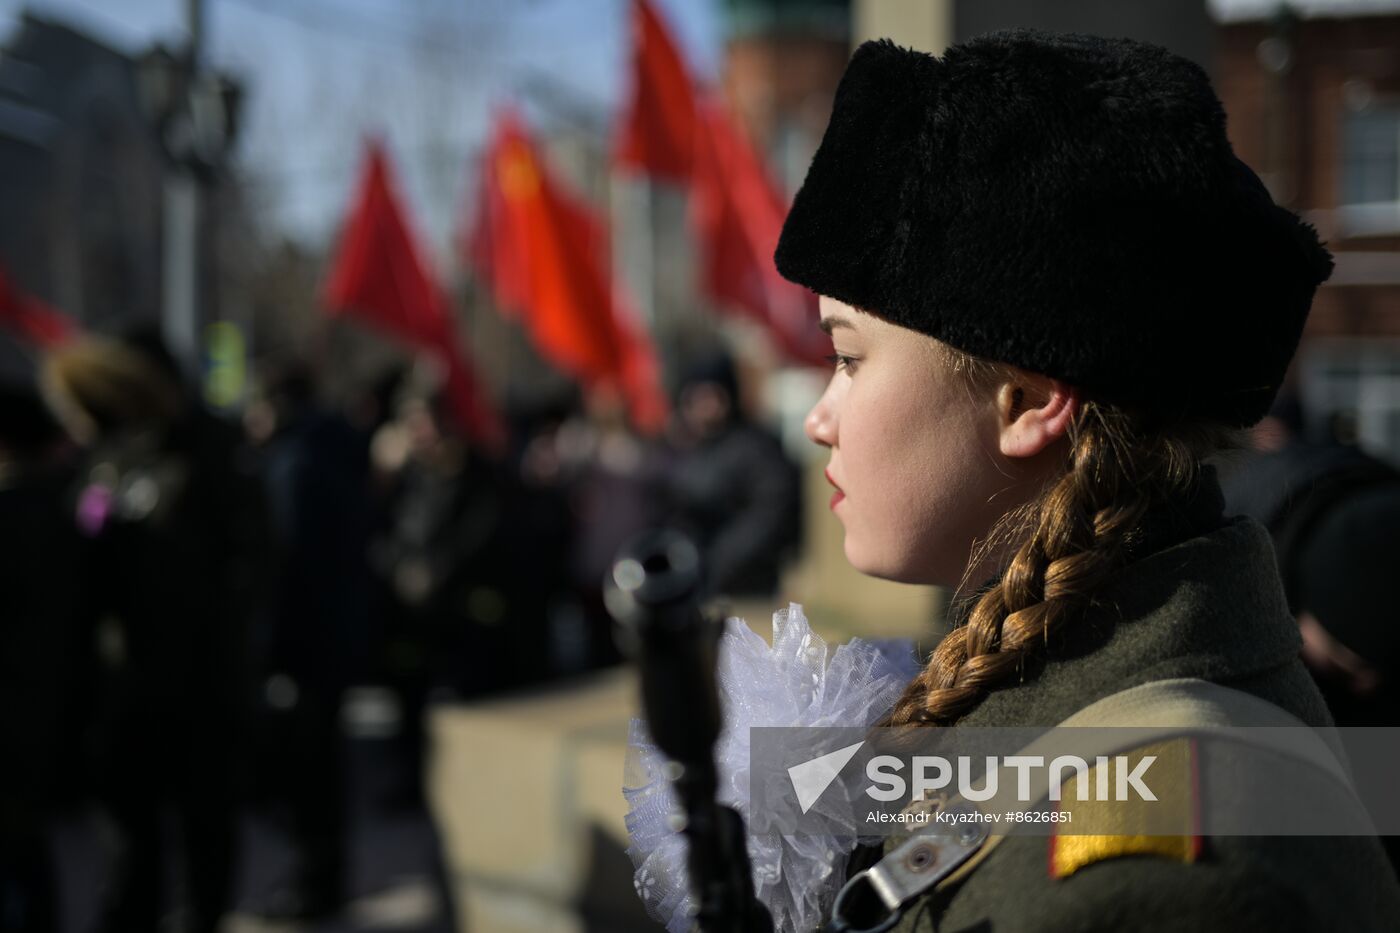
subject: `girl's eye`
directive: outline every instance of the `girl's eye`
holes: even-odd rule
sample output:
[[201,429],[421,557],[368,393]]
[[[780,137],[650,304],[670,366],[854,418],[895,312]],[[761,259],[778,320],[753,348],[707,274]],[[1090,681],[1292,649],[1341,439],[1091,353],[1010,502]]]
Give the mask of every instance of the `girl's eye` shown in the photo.
[[833,366],[839,371],[844,370],[849,373],[853,372],[857,361],[851,357],[839,354],[833,354],[826,357],[826,361]]

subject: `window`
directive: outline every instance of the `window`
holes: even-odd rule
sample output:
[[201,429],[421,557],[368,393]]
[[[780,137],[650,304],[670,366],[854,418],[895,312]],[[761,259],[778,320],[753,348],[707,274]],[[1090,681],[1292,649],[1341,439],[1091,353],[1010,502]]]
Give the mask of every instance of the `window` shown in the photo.
[[1361,105],[1348,111],[1343,121],[1341,175],[1341,220],[1346,233],[1354,235],[1400,233],[1400,101],[1375,99],[1366,94]]

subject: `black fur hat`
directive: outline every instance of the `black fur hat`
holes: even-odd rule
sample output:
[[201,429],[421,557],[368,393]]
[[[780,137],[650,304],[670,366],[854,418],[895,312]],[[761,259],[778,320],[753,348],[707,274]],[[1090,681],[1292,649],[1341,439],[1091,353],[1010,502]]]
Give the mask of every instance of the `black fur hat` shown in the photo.
[[1256,175],[1235,156],[1225,134],[1225,113],[1200,67],[1157,46],[1123,39],[1013,31],[989,34],[949,48],[941,59],[881,40],[857,49],[838,89],[831,121],[783,229],[775,258],[780,272],[794,282],[981,356],[1065,380],[1095,398],[1143,406],[1173,416],[1205,417],[1237,426],[1254,424],[1266,413],[1294,353],[1316,288],[1331,273],[1332,261],[1311,227],[1274,203]]

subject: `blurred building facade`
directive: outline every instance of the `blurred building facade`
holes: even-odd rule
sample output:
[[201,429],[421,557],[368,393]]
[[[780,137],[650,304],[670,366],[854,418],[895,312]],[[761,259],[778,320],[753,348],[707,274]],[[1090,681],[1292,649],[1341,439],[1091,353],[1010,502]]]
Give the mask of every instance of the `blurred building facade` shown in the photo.
[[[0,261],[23,292],[33,294],[92,332],[126,332],[158,326],[189,380],[204,382],[212,404],[226,408],[241,403],[244,343],[264,264],[273,275],[273,262],[259,255],[242,185],[227,172],[225,162],[235,137],[242,88],[226,76],[195,67],[189,45],[173,52],[158,44],[139,50],[119,47],[57,17],[25,10],[9,34],[0,38],[0,200]],[[215,322],[238,333],[221,343]],[[219,310],[226,306],[238,314],[238,328]],[[183,185],[185,197],[176,205],[171,186]]]
[[1293,376],[1303,401],[1309,434],[1360,444],[1375,453],[1400,462],[1400,2],[1337,3],[1306,0],[1283,9],[1235,0],[1213,0],[1211,7],[1220,23],[1215,79],[1230,116],[1231,139],[1242,159],[1258,169],[1277,200],[1312,221],[1337,258],[1335,272],[1314,303]]
[[724,0],[726,37],[722,82],[727,103],[761,151],[766,153],[782,187],[791,194],[799,185],[829,119],[832,101],[851,49],[851,0]]
[[0,202],[6,207],[0,219],[0,259],[20,286],[68,313],[86,326],[109,329],[148,319],[159,311],[162,155],[153,131],[141,112],[136,64],[130,57],[60,23],[27,12],[0,52]]

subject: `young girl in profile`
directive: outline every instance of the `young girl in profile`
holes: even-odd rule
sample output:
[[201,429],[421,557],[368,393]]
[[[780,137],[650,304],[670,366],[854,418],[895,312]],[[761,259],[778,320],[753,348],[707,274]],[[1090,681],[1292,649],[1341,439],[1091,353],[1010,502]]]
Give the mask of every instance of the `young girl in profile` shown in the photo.
[[[1250,519],[1227,519],[1210,456],[1237,445],[1238,432],[1261,419],[1283,381],[1316,289],[1333,265],[1311,228],[1274,203],[1256,175],[1232,153],[1221,106],[1199,66],[1159,48],[1130,41],[1021,31],[987,35],[933,57],[879,41],[858,49],[841,84],[828,130],[790,214],[775,258],[783,274],[821,294],[821,325],[833,338],[837,370],[806,422],[808,437],[829,450],[827,473],[852,566],[883,579],[963,588],[960,618],[883,720],[889,725],[1051,726],[1120,691],[1168,678],[1199,678],[1267,700],[1312,726],[1330,719],[1299,658],[1299,636],[1286,606],[1267,531]],[[1057,850],[1055,838],[1011,835],[956,885],[908,909],[898,930],[1386,929],[1400,924],[1397,884],[1374,838],[1224,837],[1181,848],[1126,838]]]
[[[1240,432],[1266,414],[1296,349],[1315,290],[1333,266],[1313,230],[1273,201],[1258,177],[1232,153],[1220,104],[1200,67],[1163,49],[1133,41],[1016,31],[981,36],[934,56],[875,41],[858,48],[840,85],[827,131],[787,219],[775,259],[782,274],[820,294],[820,324],[833,341],[835,373],[805,422],[808,438],[827,449],[833,513],[843,526],[845,556],[862,573],[894,581],[958,587],[954,625],[881,722],[890,726],[1050,727],[1124,690],[1181,677],[1231,687],[1314,726],[1330,720],[1303,666],[1266,530],[1250,519],[1226,517],[1210,456],[1237,445]],[[951,883],[937,886],[877,926],[902,931],[1292,930],[1400,928],[1400,890],[1375,838],[1087,836],[1010,835]],[[839,916],[829,930],[859,929]]]

